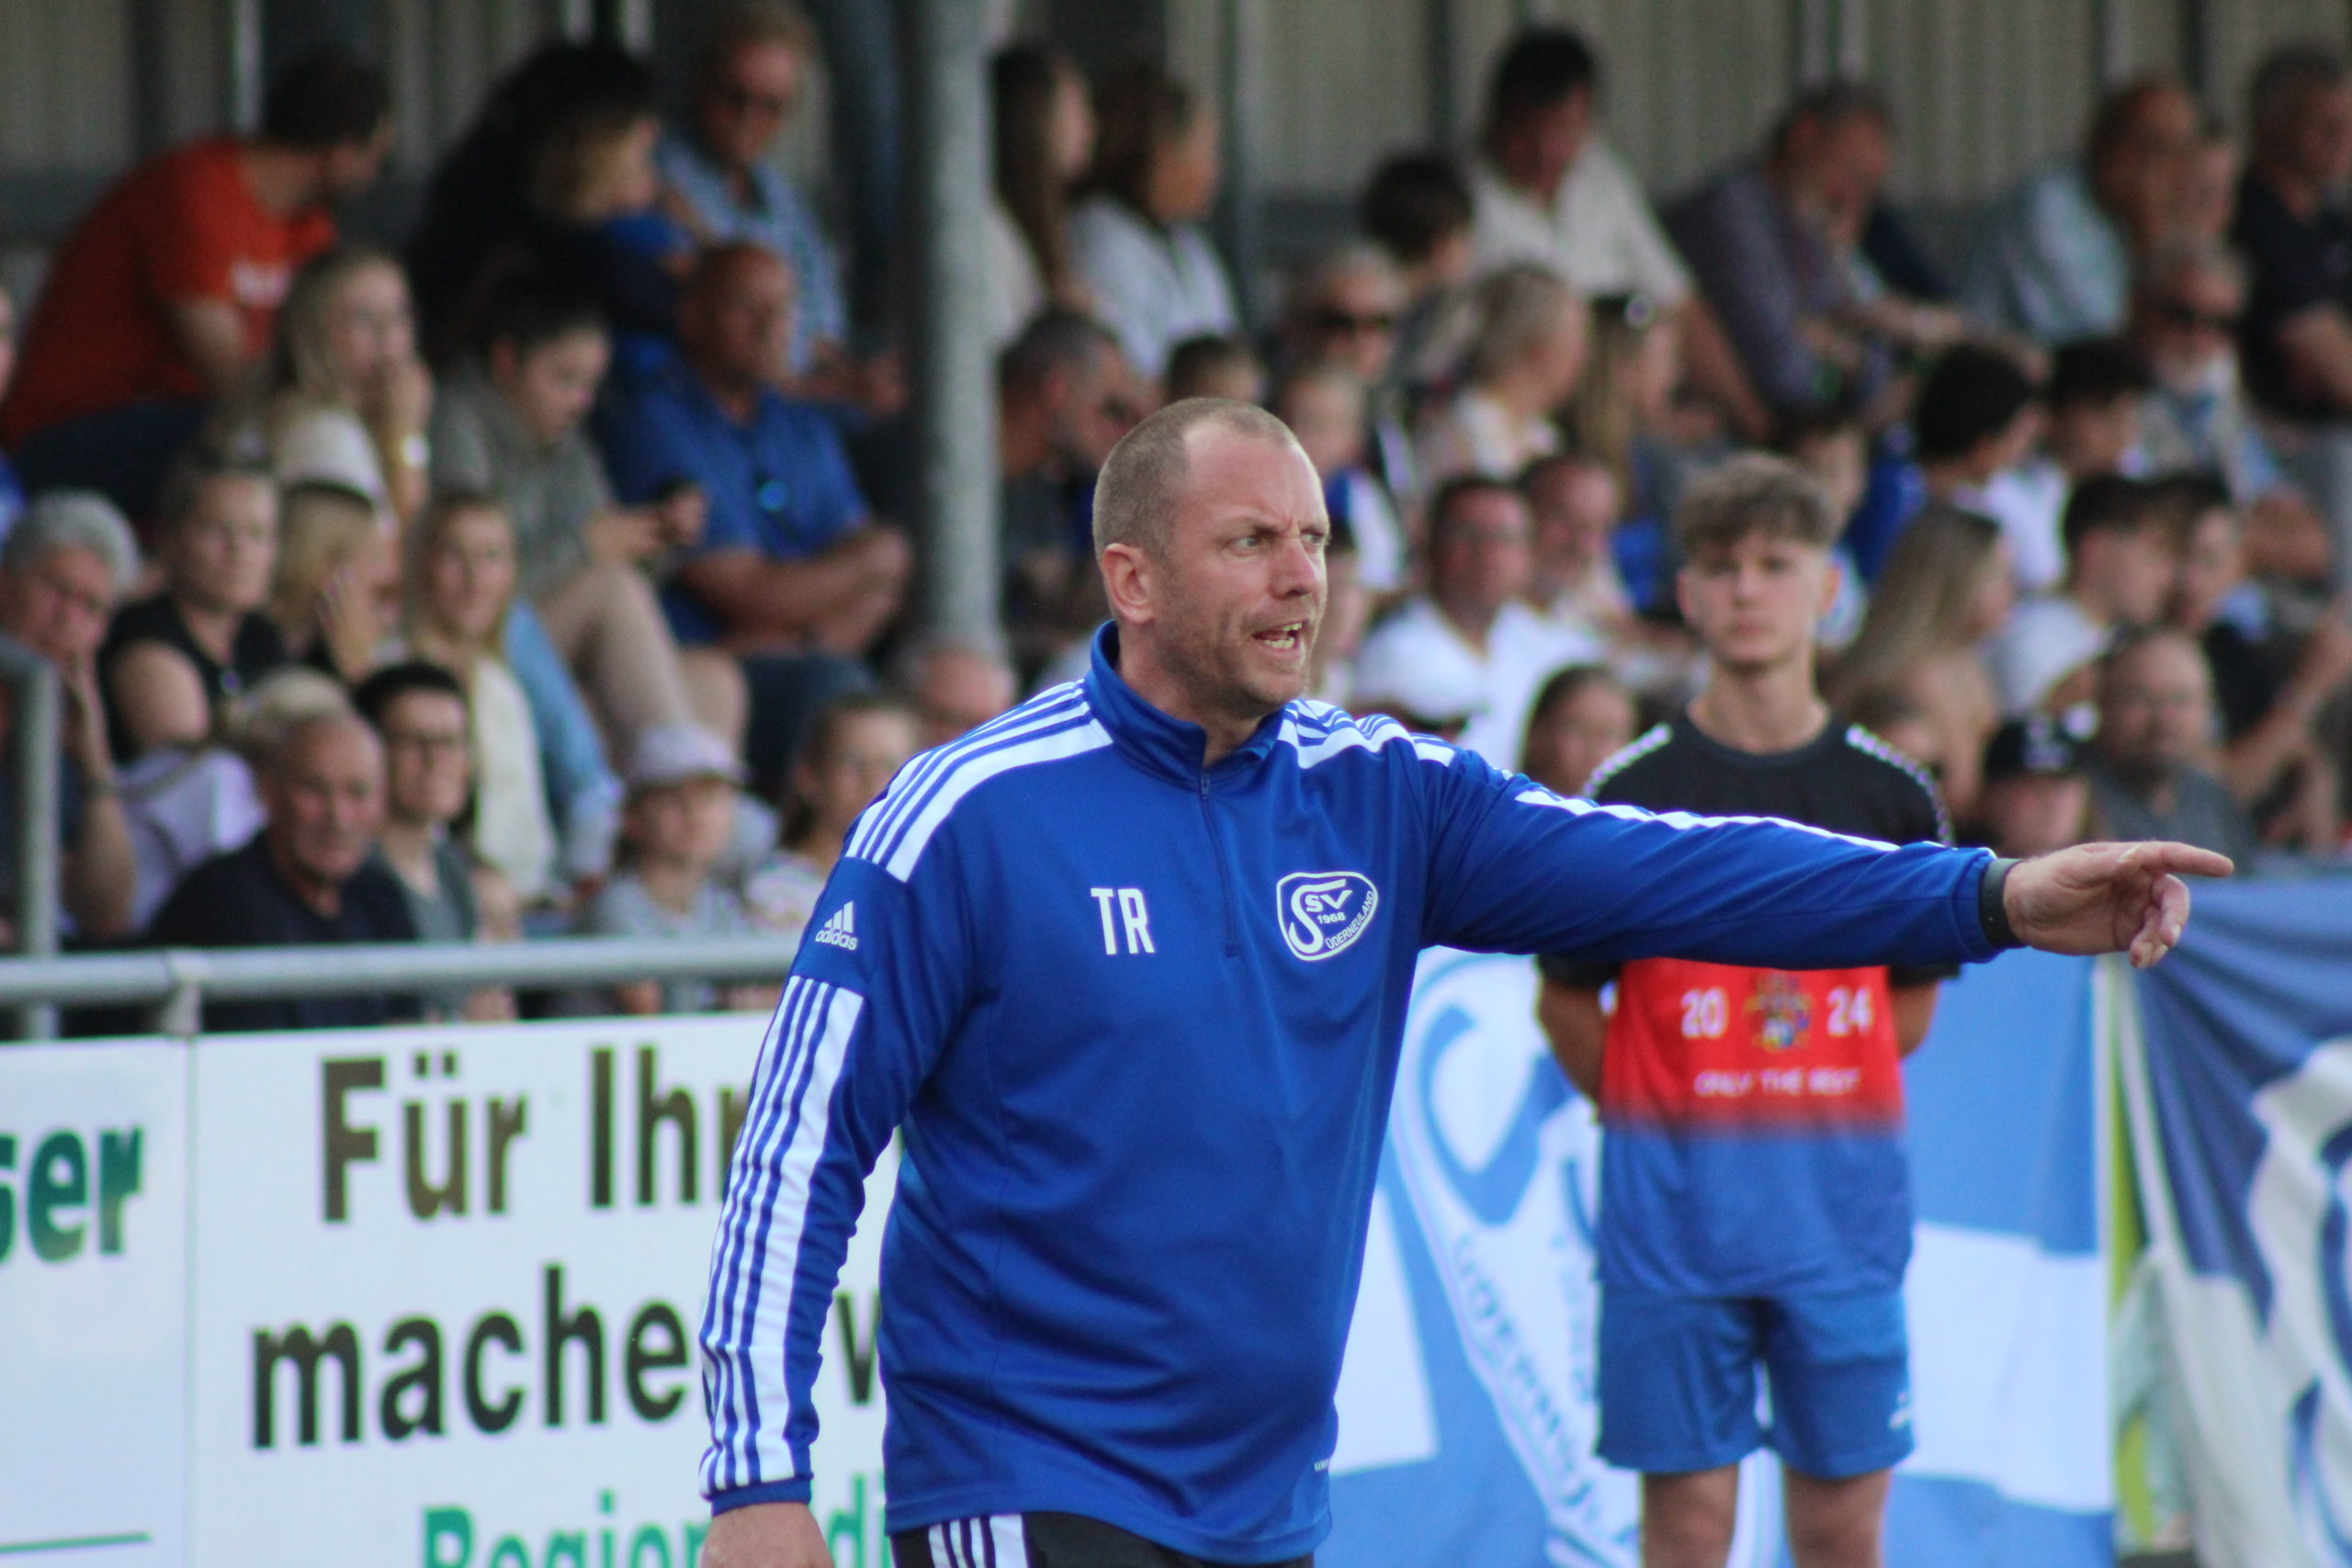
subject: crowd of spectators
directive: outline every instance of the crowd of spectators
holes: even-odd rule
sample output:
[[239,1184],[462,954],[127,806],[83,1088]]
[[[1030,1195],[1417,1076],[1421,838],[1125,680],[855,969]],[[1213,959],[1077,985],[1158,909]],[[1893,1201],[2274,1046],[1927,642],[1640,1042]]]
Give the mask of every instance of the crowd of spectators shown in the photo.
[[[1886,198],[1900,129],[1884,96],[1855,81],[1806,90],[1754,151],[1681,194],[1645,191],[1605,140],[1602,62],[1574,31],[1524,30],[1496,62],[1474,147],[1398,152],[1366,181],[1360,229],[1291,276],[1271,330],[1252,336],[1204,219],[1220,186],[1218,116],[1185,85],[1140,63],[1089,79],[1054,47],[1015,43],[994,60],[993,210],[970,254],[990,269],[1004,559],[1001,649],[924,641],[906,614],[918,550],[890,508],[907,453],[897,359],[850,322],[847,281],[815,204],[769,156],[816,67],[817,35],[789,5],[747,0],[718,17],[671,126],[649,68],[605,46],[550,44],[511,70],[435,173],[418,226],[398,253],[343,238],[334,209],[379,174],[393,109],[379,72],[334,53],[292,62],[271,85],[258,131],[170,151],[121,178],[65,240],[0,372],[0,633],[56,665],[62,686],[62,914],[74,944],[513,940],[550,933],[798,936],[853,820],[901,763],[1081,669],[1105,607],[1090,546],[1092,479],[1120,434],[1162,400],[1204,394],[1266,403],[1298,433],[1336,522],[1315,695],[1450,738],[1565,793],[1695,693],[1674,519],[1691,481],[1743,451],[1776,450],[1846,519],[1820,642],[1824,694],[1935,776],[1958,832],[2018,853],[2104,835],[2175,837],[2259,859],[2343,854],[2352,709],[2352,219],[2330,204],[2352,169],[2352,71],[2315,45],[2279,50],[2253,78],[2243,156],[2177,83],[2135,80],[2100,105],[2081,155],[2037,171],[1990,210],[1949,283]],[[756,1006],[764,993],[680,982],[548,998],[478,991],[415,1002],[437,1016]],[[218,1024],[367,1022],[412,1004],[365,998],[219,1010]]]

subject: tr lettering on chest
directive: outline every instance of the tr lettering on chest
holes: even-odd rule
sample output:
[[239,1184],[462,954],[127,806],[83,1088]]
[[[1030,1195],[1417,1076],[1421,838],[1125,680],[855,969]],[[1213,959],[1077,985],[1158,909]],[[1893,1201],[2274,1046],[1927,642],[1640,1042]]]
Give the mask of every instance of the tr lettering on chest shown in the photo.
[[1123,935],[1126,955],[1155,953],[1156,950],[1151,938],[1148,908],[1142,889],[1131,887],[1094,887],[1088,890],[1098,906],[1105,953],[1115,956],[1122,953],[1120,942]]

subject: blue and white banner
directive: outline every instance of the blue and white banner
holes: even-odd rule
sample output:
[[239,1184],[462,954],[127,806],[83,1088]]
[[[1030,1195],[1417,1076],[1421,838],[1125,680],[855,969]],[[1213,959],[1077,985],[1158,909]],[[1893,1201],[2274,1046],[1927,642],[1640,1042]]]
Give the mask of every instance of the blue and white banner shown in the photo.
[[2208,1568],[2331,1568],[2352,1563],[2352,1275],[2346,1274],[2352,1153],[2352,885],[2341,880],[2200,888],[2187,942],[2138,985],[2139,1030],[2124,1032],[2125,1078],[2165,1353],[2161,1383],[2187,1483],[2199,1553]]
[[[1439,951],[1425,956],[1408,1021],[1362,1293],[1340,1393],[1340,1437],[1333,1465],[1335,1532],[1317,1559],[1340,1568],[1630,1566],[1638,1561],[1638,1481],[1595,1460],[1593,1273],[1599,1134],[1590,1107],[1556,1071],[1533,1017],[1537,978],[1528,961]],[[2101,1564],[2112,1562],[2098,1164],[2099,1079],[2088,964],[2016,954],[1947,988],[1934,1036],[1909,1073],[1918,1237],[1909,1292],[1918,1451],[1898,1475],[1890,1509],[1889,1562],[1898,1568]],[[1753,1568],[1782,1563],[1777,1471],[1760,1455],[1747,1467],[1734,1564]]]

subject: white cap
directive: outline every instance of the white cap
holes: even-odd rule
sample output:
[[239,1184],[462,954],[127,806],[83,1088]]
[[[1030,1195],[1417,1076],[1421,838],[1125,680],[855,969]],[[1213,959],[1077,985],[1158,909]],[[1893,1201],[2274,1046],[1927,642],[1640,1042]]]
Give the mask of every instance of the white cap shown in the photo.
[[717,777],[740,785],[744,780],[743,767],[725,742],[707,729],[690,723],[667,723],[650,727],[641,732],[631,755],[625,783],[630,792],[664,787],[704,777]]

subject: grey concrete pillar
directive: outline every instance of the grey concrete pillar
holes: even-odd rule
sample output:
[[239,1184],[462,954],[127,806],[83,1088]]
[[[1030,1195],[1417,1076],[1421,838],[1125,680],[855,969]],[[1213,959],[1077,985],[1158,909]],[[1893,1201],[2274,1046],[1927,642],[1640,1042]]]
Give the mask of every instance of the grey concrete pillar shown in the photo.
[[906,0],[903,15],[909,165],[906,219],[913,406],[919,471],[916,525],[922,556],[922,622],[930,634],[993,649],[1001,644],[996,412],[989,333],[987,228],[991,190],[985,0]]

